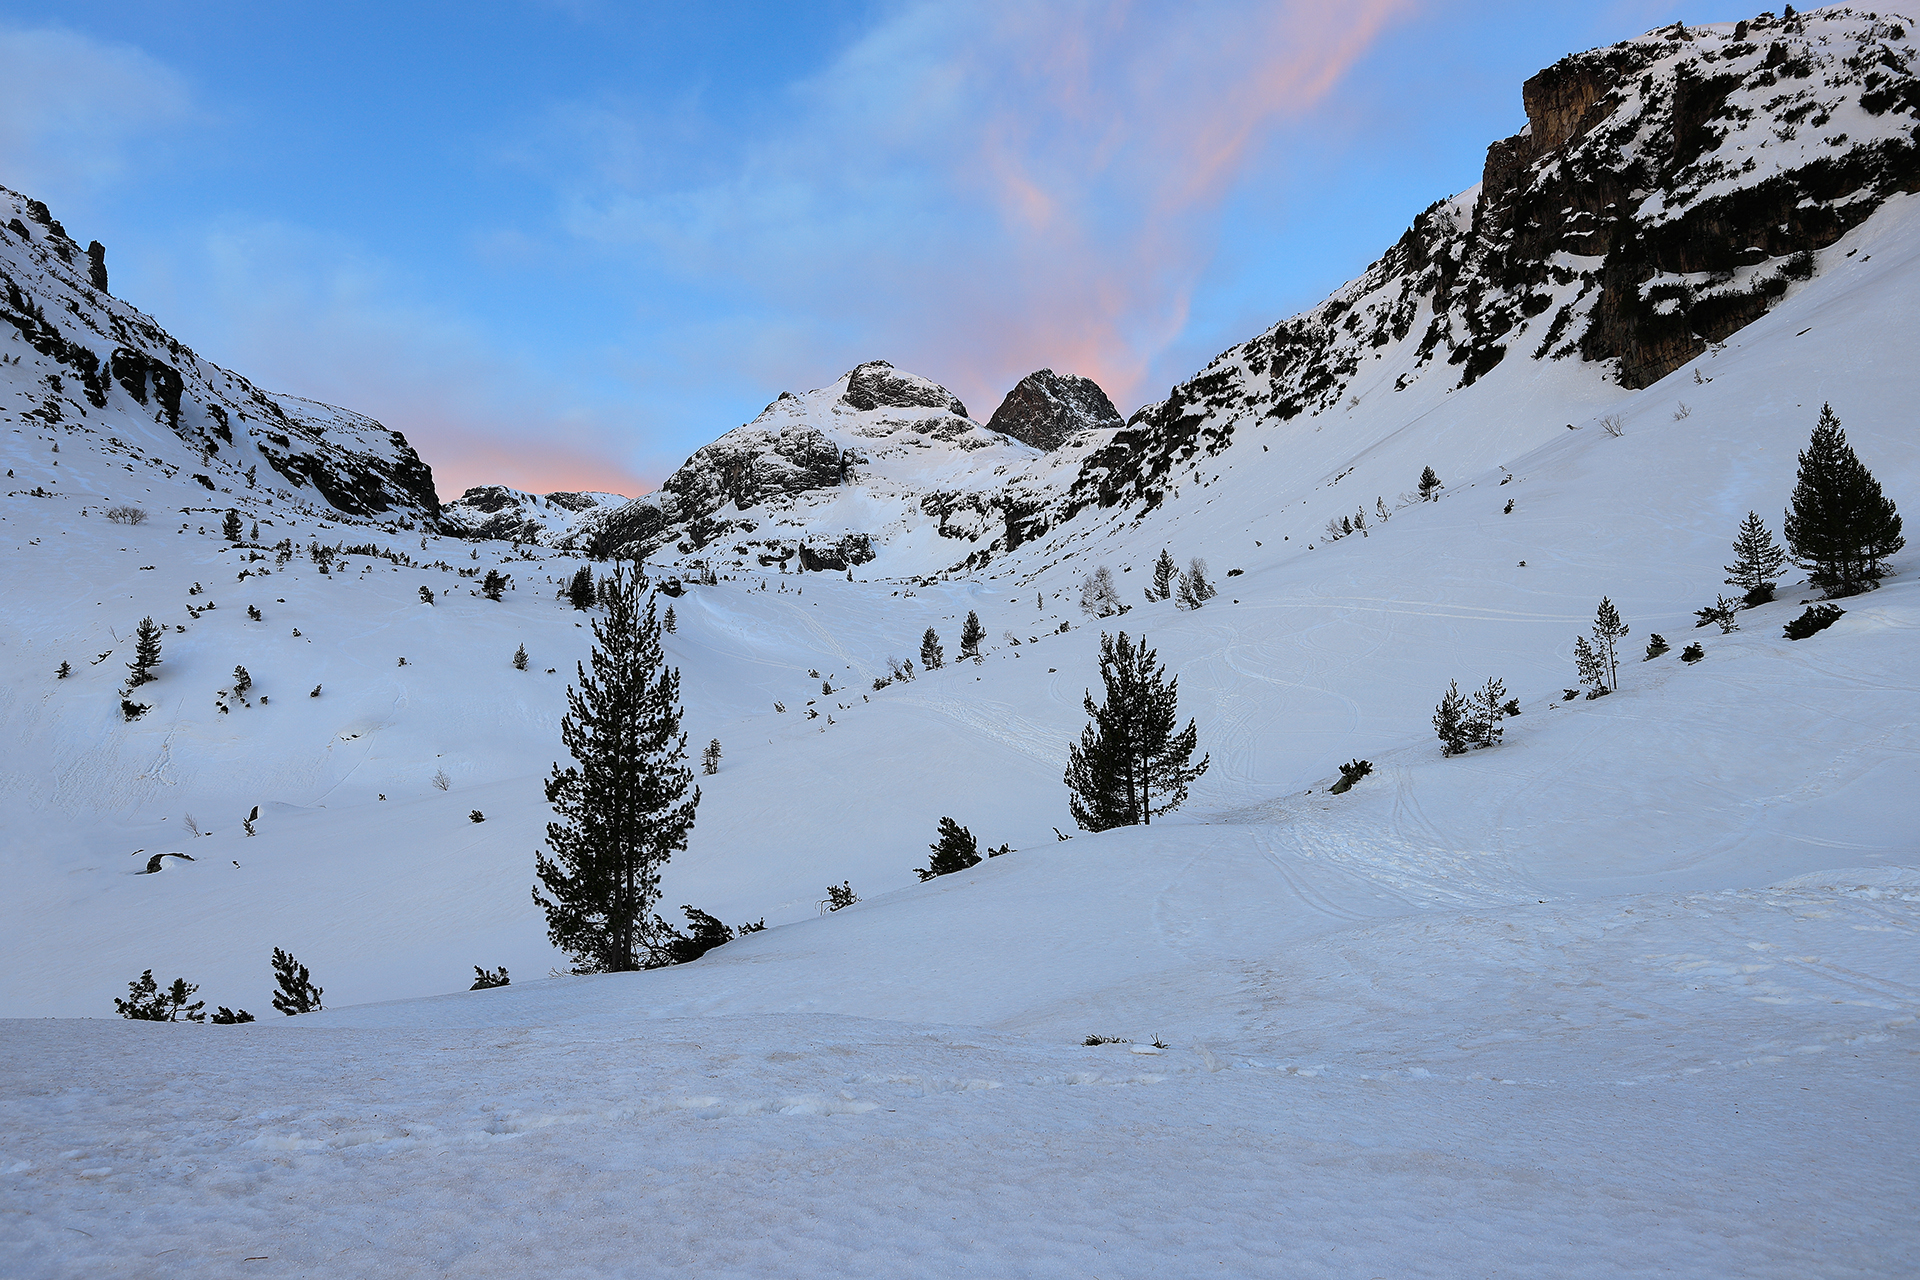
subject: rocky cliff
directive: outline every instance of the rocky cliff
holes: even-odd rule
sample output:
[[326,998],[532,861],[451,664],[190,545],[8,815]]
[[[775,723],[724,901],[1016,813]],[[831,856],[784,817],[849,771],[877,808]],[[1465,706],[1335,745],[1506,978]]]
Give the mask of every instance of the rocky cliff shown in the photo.
[[1080,432],[1116,429],[1123,425],[1122,418],[1100,386],[1089,378],[1042,369],[1025,377],[1010,391],[988,422],[988,428],[1044,451],[1053,450]]
[[242,377],[202,359],[137,309],[107,294],[106,250],[96,242],[83,250],[41,202],[0,187],[0,337],[9,332],[61,372],[31,375],[15,360],[0,370],[0,400],[45,423],[98,414],[103,425],[133,422],[165,431],[173,440],[158,451],[184,460],[154,462],[185,473],[207,491],[250,492],[265,499],[279,489],[290,499],[358,518],[431,520],[439,510],[430,471],[403,437],[363,415],[300,398],[264,392]]
[[445,532],[459,537],[554,545],[570,540],[585,516],[610,510],[630,501],[622,495],[596,492],[556,492],[540,495],[498,485],[469,488],[456,500],[441,506],[440,527]]
[[1909,19],[1838,7],[1790,18],[1765,15],[1735,24],[1666,27],[1641,38],[1569,57],[1529,79],[1522,90],[1527,126],[1490,147],[1480,186],[1430,207],[1379,261],[1321,305],[1228,350],[1158,403],[1141,410],[1088,460],[1047,520],[1061,521],[1088,507],[1159,503],[1176,468],[1226,448],[1237,425],[1325,412],[1341,402],[1360,370],[1411,343],[1413,359],[1393,390],[1433,377],[1466,387],[1509,359],[1601,361],[1624,388],[1646,387],[1756,319],[1815,266],[1814,254],[1863,221],[1891,196],[1920,189],[1920,95]]

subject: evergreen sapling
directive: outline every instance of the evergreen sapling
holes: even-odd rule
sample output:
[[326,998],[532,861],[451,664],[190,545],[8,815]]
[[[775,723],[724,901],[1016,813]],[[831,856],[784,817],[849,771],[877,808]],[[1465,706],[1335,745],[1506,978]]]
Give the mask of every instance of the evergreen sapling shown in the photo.
[[939,819],[938,840],[929,846],[932,855],[926,868],[916,870],[920,880],[925,882],[937,877],[968,869],[981,861],[976,840],[967,829],[949,817]]
[[323,1010],[321,1000],[323,989],[313,984],[309,970],[288,953],[275,947],[271,962],[278,989],[271,1000],[275,1010],[289,1016]]

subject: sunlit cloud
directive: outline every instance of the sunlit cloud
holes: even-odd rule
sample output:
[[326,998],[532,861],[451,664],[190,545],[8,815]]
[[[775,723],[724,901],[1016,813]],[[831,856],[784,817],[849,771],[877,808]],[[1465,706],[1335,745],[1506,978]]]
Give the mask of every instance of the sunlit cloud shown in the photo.
[[738,328],[752,331],[770,311],[811,317],[820,334],[790,354],[761,350],[768,382],[817,384],[840,370],[797,367],[827,348],[841,364],[883,357],[949,383],[983,417],[1020,375],[1044,365],[1094,376],[1124,408],[1150,396],[1154,363],[1186,327],[1192,290],[1209,261],[1214,214],[1277,129],[1313,110],[1413,0],[1092,4],[910,5],[891,14],[824,69],[792,86],[789,124],[740,148],[724,177],[690,186],[607,178],[631,170],[634,132],[614,130],[601,111],[575,140],[592,157],[597,140],[618,136],[625,150],[586,160],[568,194],[569,228],[587,239],[631,250],[646,268],[730,289],[741,302]]
[[128,172],[136,146],[148,155],[170,132],[196,115],[192,94],[181,76],[137,49],[97,41],[60,29],[25,30],[0,27],[0,183],[54,203],[95,190]]

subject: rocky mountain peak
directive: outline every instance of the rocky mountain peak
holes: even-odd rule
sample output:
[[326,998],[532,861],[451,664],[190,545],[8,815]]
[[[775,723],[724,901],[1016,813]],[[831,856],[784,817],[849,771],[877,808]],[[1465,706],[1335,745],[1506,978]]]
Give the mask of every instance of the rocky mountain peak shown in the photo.
[[899,371],[886,361],[869,361],[858,366],[847,374],[847,389],[842,398],[849,406],[864,411],[885,407],[942,409],[960,418],[970,417],[965,405],[942,386],[920,376]]
[[986,425],[989,429],[1049,452],[1071,437],[1085,430],[1119,428],[1124,422],[1103,389],[1091,379],[1071,374],[1059,374],[1044,368],[1023,378],[1008,394]]

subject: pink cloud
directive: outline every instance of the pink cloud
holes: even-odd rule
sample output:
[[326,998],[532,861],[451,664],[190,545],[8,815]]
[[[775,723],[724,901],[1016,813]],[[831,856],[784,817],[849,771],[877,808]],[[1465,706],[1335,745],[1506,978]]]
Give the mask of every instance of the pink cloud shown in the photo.
[[[948,383],[983,417],[1018,377],[1042,365],[1095,377],[1125,409],[1149,394],[1149,371],[1185,328],[1192,291],[1211,257],[1214,214],[1278,130],[1313,109],[1414,0],[1092,4],[903,7],[795,90],[793,118],[783,131],[746,147],[729,177],[705,187],[648,191],[589,183],[571,194],[572,228],[595,241],[630,245],[693,280],[727,279],[782,315],[810,318],[817,334],[764,355],[763,377],[781,385],[817,385],[860,358],[882,357]],[[743,331],[768,323],[764,312],[742,317]]]

